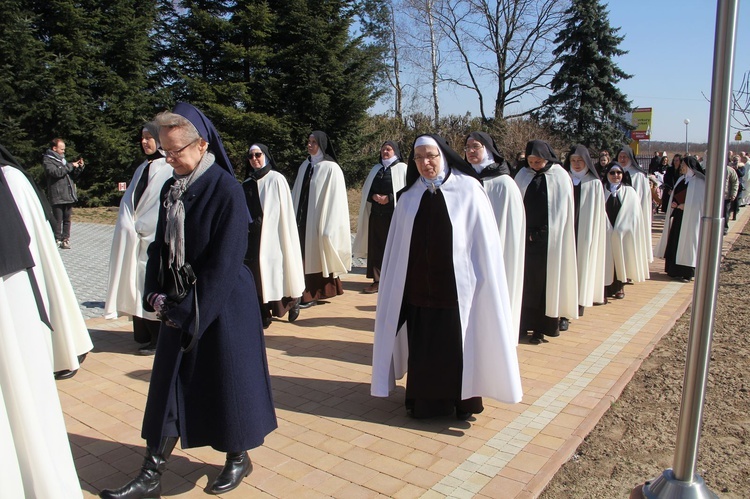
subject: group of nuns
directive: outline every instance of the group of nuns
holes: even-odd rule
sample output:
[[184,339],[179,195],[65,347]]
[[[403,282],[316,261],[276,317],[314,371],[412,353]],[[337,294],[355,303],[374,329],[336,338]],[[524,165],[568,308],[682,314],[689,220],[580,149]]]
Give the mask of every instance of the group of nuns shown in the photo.
[[[515,345],[531,331],[530,344],[538,344],[568,328],[568,321],[582,316],[585,308],[625,297],[624,284],[641,282],[649,278],[649,263],[653,261],[651,238],[651,195],[645,171],[639,165],[630,147],[624,146],[607,166],[602,179],[586,146],[575,144],[562,163],[548,143],[534,139],[526,144],[525,163],[513,177],[494,140],[485,132],[473,132],[465,138],[463,159],[438,135],[418,136],[405,166],[395,160],[374,167],[364,187],[359,227],[369,214],[370,256],[377,245],[373,245],[374,203],[393,203],[382,258],[378,254],[367,274],[375,281],[365,292],[379,292],[376,315],[371,394],[386,397],[408,370],[404,402],[408,415],[418,418],[453,414],[463,421],[482,411],[482,396],[508,403],[518,402],[522,394]],[[667,274],[685,283],[693,277],[697,250],[697,232],[704,181],[700,165],[690,157],[680,164],[680,177],[671,196],[657,256],[665,258]],[[403,165],[390,171],[392,185],[375,188],[390,164]],[[377,238],[383,241],[381,224]],[[392,142],[382,145],[397,150]]]

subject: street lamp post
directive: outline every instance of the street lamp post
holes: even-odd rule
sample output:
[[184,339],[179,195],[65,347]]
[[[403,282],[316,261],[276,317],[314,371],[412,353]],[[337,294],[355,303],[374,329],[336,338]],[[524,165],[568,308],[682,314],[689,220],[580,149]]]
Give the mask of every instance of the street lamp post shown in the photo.
[[690,121],[687,117],[686,119],[685,117],[684,122],[686,129],[685,139],[686,155],[690,154],[689,153],[688,140],[688,126],[690,122]]

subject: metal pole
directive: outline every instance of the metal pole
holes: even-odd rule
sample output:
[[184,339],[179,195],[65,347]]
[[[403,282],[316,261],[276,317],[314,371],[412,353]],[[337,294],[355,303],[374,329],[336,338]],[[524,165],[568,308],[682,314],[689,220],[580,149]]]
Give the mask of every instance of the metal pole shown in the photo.
[[673,470],[666,470],[660,477],[644,486],[643,495],[648,498],[717,497],[695,472],[707,377],[718,284],[723,228],[722,212],[724,183],[726,174],[725,158],[727,151],[729,127],[729,110],[734,59],[734,48],[737,26],[738,0],[718,0],[717,12],[711,101],[704,215],[701,221],[699,250],[687,354],[686,370],[684,378]]

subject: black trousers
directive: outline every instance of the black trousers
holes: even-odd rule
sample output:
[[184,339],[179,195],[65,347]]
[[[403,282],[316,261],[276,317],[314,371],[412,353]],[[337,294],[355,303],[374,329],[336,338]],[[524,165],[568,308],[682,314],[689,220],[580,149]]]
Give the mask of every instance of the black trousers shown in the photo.
[[55,219],[54,224],[54,231],[55,239],[58,241],[66,240],[70,238],[71,217],[72,213],[73,203],[69,204],[56,204],[52,206]]

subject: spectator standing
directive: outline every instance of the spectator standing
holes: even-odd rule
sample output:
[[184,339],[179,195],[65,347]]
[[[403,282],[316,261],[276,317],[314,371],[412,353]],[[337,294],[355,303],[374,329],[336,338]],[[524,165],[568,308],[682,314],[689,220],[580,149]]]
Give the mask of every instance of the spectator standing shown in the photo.
[[73,204],[78,201],[75,181],[80,175],[84,168],[84,160],[80,158],[74,162],[68,162],[65,157],[66,143],[60,138],[54,138],[50,144],[50,148],[44,153],[43,164],[47,180],[47,191],[55,219],[53,227],[57,245],[62,249],[70,249],[70,237],[71,219]]
[[353,254],[357,257],[367,259],[366,277],[373,279],[373,283],[362,291],[367,294],[378,292],[383,257],[388,233],[396,202],[396,193],[405,186],[406,172],[406,165],[402,160],[400,150],[397,144],[392,141],[386,141],[381,145],[379,162],[372,168],[363,185],[361,203],[358,216],[357,232],[353,245]]
[[739,189],[739,181],[737,173],[734,167],[735,159],[736,157],[738,161],[738,156],[735,156],[730,163],[726,167],[726,177],[724,187],[723,203],[724,235],[728,234],[729,227],[728,223],[729,215],[733,203],[736,199]]

